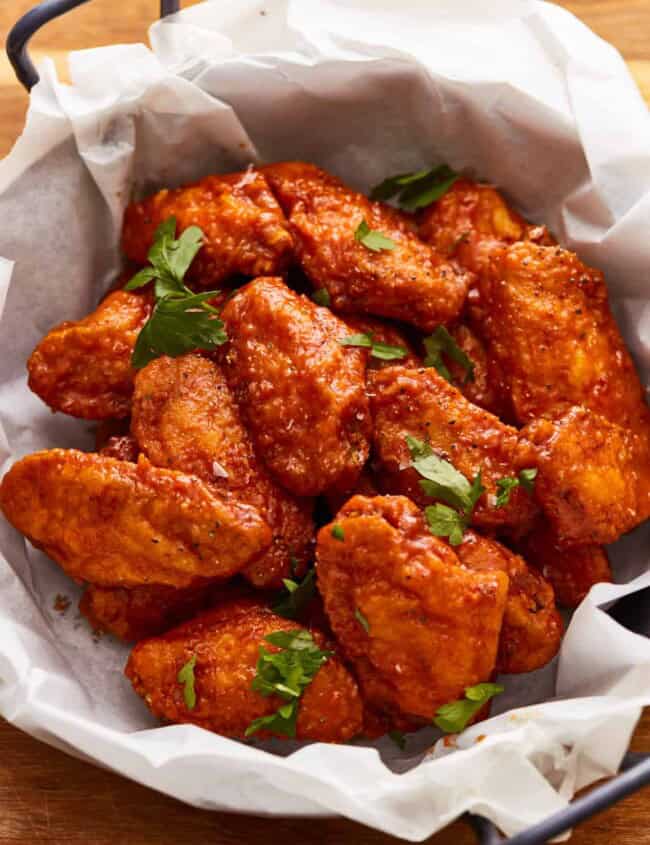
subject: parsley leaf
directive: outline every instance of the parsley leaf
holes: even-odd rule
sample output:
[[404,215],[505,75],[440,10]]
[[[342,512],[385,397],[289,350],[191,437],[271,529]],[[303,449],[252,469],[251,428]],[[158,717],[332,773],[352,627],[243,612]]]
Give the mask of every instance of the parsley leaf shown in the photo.
[[344,542],[344,532],[342,527],[338,524],[333,524],[331,531],[331,536],[337,540]]
[[497,480],[496,484],[498,491],[495,507],[499,508],[508,504],[512,490],[520,486],[530,494],[534,491],[534,483],[538,470],[535,468],[528,468],[520,471],[518,477],[505,477]]
[[436,726],[447,733],[459,733],[465,728],[470,720],[474,717],[487,701],[504,691],[504,687],[491,683],[482,683],[465,689],[465,698],[457,701],[451,702],[441,706],[437,711],[433,721]]
[[401,731],[397,730],[391,730],[388,734],[389,738],[398,746],[400,750],[404,750],[406,746],[406,739],[404,735]]
[[396,248],[396,244],[392,239],[378,231],[371,230],[365,219],[361,221],[354,234],[355,239],[361,243],[368,249],[375,252],[378,252],[386,250],[390,251]]
[[257,673],[250,687],[265,697],[276,695],[285,701],[276,712],[253,720],[245,732],[245,736],[250,736],[262,728],[284,736],[295,737],[299,699],[320,668],[333,653],[322,650],[316,645],[310,632],[302,629],[288,631],[278,631],[266,636],[264,640],[282,650],[273,652],[261,645],[256,669]]
[[459,177],[448,165],[443,164],[433,168],[426,168],[413,173],[400,174],[386,179],[374,188],[369,195],[372,200],[387,200],[398,194],[398,205],[407,210],[412,211],[424,207],[441,198],[449,189]]
[[474,375],[475,365],[471,358],[459,347],[453,337],[444,326],[438,326],[434,332],[423,340],[426,355],[423,363],[425,367],[434,367],[441,376],[453,384],[453,378],[442,357],[443,353],[450,359],[459,364],[465,370],[464,385],[469,381],[474,381]]
[[406,349],[402,347],[379,343],[374,342],[372,334],[355,334],[343,338],[338,341],[340,345],[370,348],[370,356],[383,360],[396,360],[406,357],[408,353]]
[[272,608],[275,613],[289,619],[295,619],[299,618],[316,594],[316,571],[312,568],[306,574],[302,581],[298,582],[292,579],[283,579],[285,588]]
[[313,292],[311,296],[312,301],[321,306],[325,307],[329,307],[331,303],[331,298],[329,293],[326,288],[321,288]]
[[468,528],[468,523],[463,514],[444,504],[436,503],[437,504],[425,507],[425,517],[431,533],[437,536],[448,537],[450,545],[458,545],[462,543],[464,531]]
[[170,217],[157,227],[148,257],[151,266],[141,270],[125,285],[125,290],[135,290],[153,281],[155,304],[151,314],[138,336],[132,356],[132,367],[139,369],[163,353],[175,357],[196,349],[212,350],[224,343],[227,338],[222,321],[218,318],[218,311],[208,303],[219,291],[211,291],[195,294],[184,285],[183,278],[203,243],[203,233],[197,226],[190,226],[175,240],[176,218]]
[[370,627],[369,623],[367,619],[360,610],[359,608],[355,608],[355,617],[368,634]]
[[183,666],[178,673],[177,678],[178,683],[184,686],[183,694],[185,704],[188,709],[193,709],[196,705],[195,678],[194,670],[197,662],[197,657],[195,653]]

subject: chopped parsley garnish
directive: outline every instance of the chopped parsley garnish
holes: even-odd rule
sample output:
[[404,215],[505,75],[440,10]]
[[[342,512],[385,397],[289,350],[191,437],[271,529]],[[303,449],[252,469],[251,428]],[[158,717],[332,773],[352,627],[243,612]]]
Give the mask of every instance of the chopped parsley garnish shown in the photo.
[[464,699],[451,702],[441,706],[437,711],[433,721],[436,726],[447,733],[458,733],[465,729],[468,723],[489,700],[504,691],[504,687],[493,683],[482,683],[465,689]]
[[299,700],[307,686],[311,683],[320,668],[333,653],[322,650],[316,645],[310,632],[300,629],[274,632],[265,637],[266,642],[282,650],[271,652],[261,644],[256,669],[257,673],[250,687],[265,697],[276,695],[286,702],[274,713],[253,720],[244,733],[249,736],[262,729],[288,737],[295,737]]
[[424,207],[441,198],[449,189],[459,177],[449,166],[443,164],[433,168],[428,168],[412,173],[399,174],[384,180],[371,191],[370,198],[374,200],[387,200],[397,196],[397,202],[405,210],[412,211]]
[[157,227],[148,257],[151,266],[141,270],[125,285],[125,290],[136,290],[154,281],[154,306],[150,316],[138,336],[132,356],[132,366],[138,370],[160,355],[168,355],[175,357],[196,349],[214,350],[228,339],[222,322],[218,317],[219,311],[207,302],[217,295],[219,291],[210,291],[194,294],[183,282],[184,276],[203,243],[203,233],[197,226],[190,226],[175,240],[176,218],[170,217]]
[[354,234],[355,239],[365,246],[369,250],[376,252],[387,250],[389,251],[395,249],[396,243],[390,238],[377,230],[371,230],[365,219],[361,221]]
[[178,683],[184,686],[183,693],[185,705],[189,709],[193,709],[196,705],[195,678],[194,670],[197,662],[197,656],[193,655],[183,666],[178,673],[177,678]]
[[496,508],[505,507],[509,502],[512,490],[520,486],[530,494],[533,492],[535,480],[538,472],[537,468],[528,468],[520,471],[517,477],[505,477],[497,480],[496,484],[498,491],[496,502]]
[[312,568],[307,572],[302,581],[299,582],[293,579],[282,579],[285,588],[272,608],[275,613],[289,619],[298,619],[315,596],[316,592],[316,571]]
[[388,734],[389,738],[398,746],[400,750],[404,750],[406,746],[406,739],[404,735],[401,731],[397,730],[391,730]]
[[311,297],[312,301],[321,306],[325,307],[329,307],[331,303],[331,298],[329,293],[326,288],[320,288],[312,293]]
[[355,608],[355,617],[368,634],[370,627],[369,623],[367,619],[360,610],[359,608]]
[[344,532],[342,527],[338,524],[334,524],[331,530],[331,536],[337,540],[343,542],[344,540]]
[[426,355],[423,363],[425,367],[434,367],[441,376],[453,384],[453,377],[443,359],[443,354],[461,366],[465,370],[464,385],[469,381],[474,381],[474,375],[475,365],[471,358],[460,348],[453,337],[444,326],[438,326],[434,332],[423,340]]
[[411,436],[407,436],[406,441],[410,451],[412,465],[422,477],[419,483],[425,495],[441,500],[447,504],[438,503],[425,508],[425,516],[431,533],[438,536],[448,537],[451,545],[461,544],[464,532],[469,526],[472,514],[478,500],[485,489],[482,485],[480,471],[471,483],[449,462],[435,455],[430,445]]
[[359,333],[345,337],[338,341],[340,345],[369,348],[371,356],[381,360],[396,360],[406,357],[408,353],[406,349],[399,346],[395,346],[374,342],[372,334],[364,333]]

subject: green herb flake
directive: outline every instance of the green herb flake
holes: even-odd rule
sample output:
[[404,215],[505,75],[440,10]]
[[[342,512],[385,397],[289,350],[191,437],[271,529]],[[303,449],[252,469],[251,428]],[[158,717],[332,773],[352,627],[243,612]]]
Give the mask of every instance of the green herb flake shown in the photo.
[[406,740],[405,735],[401,731],[397,730],[391,730],[388,734],[389,738],[397,745],[399,749],[403,751],[406,746]]
[[308,571],[303,580],[299,582],[293,579],[283,579],[284,589],[277,599],[272,608],[275,613],[289,619],[299,619],[316,594],[316,572],[313,568]]
[[138,370],[162,354],[175,357],[196,349],[213,350],[227,341],[227,336],[218,311],[207,302],[217,295],[219,291],[209,291],[195,294],[185,286],[183,279],[193,260],[203,244],[203,233],[197,226],[190,226],[175,240],[176,218],[170,217],[157,228],[148,257],[151,266],[140,271],[125,285],[125,290],[136,290],[154,281],[154,307],[148,320],[138,335],[132,356],[132,366]]
[[363,614],[358,607],[354,609],[356,610],[354,616],[368,634],[371,628],[367,619]]
[[530,495],[533,492],[535,479],[538,471],[536,468],[528,468],[520,471],[517,477],[505,477],[497,480],[496,483],[498,493],[495,506],[498,508],[506,506],[509,502],[511,493],[514,489],[520,486]]
[[458,545],[462,542],[464,533],[468,526],[466,518],[459,512],[443,504],[438,503],[425,508],[425,516],[430,532],[435,535],[448,538],[449,542],[452,546]]
[[413,211],[426,206],[439,199],[447,192],[459,177],[448,165],[443,164],[436,167],[423,169],[416,172],[399,174],[384,180],[371,191],[370,198],[374,200],[388,200],[396,196],[398,204],[406,210]]
[[395,249],[396,244],[391,238],[376,230],[372,231],[364,218],[358,226],[354,234],[355,239],[362,244],[368,249],[375,252],[388,251]]
[[333,524],[331,531],[331,536],[337,540],[343,542],[344,540],[344,531],[342,527],[338,524]]
[[331,303],[331,298],[329,293],[326,288],[322,288],[313,292],[311,297],[313,302],[320,306],[326,307],[330,307]]
[[440,707],[437,711],[433,721],[436,726],[447,733],[459,733],[464,730],[469,722],[490,699],[504,691],[504,687],[493,683],[482,683],[465,689],[464,699],[448,703]]
[[397,360],[406,357],[408,353],[406,349],[402,347],[379,343],[374,342],[372,334],[354,334],[343,338],[338,341],[340,345],[369,348],[371,356],[381,360]]
[[272,652],[260,644],[255,676],[250,687],[265,697],[278,696],[285,701],[274,713],[253,720],[244,733],[246,737],[250,736],[263,728],[277,735],[295,737],[299,701],[304,691],[311,682],[320,668],[331,656],[332,652],[322,650],[316,645],[310,632],[302,629],[288,631],[277,631],[265,637],[265,641],[281,650]]
[[527,468],[520,471],[519,476],[519,480],[522,487],[530,494],[534,491],[535,480],[538,473],[538,468]]
[[434,332],[423,340],[426,354],[423,362],[425,367],[434,367],[441,376],[453,384],[453,378],[443,359],[443,354],[461,366],[465,372],[463,384],[474,380],[475,363],[458,345],[453,337],[444,326],[438,326]]
[[184,701],[187,708],[191,710],[196,706],[195,675],[194,671],[198,657],[194,654],[183,666],[178,673],[177,678],[178,683],[184,686],[183,693]]

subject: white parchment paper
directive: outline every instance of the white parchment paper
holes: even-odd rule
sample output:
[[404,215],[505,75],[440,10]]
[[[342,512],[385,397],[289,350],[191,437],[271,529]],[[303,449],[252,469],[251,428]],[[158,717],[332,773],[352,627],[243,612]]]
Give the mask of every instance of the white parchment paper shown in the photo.
[[[26,388],[25,359],[51,325],[89,312],[119,267],[118,239],[122,212],[131,195],[256,162],[300,157],[324,166],[363,191],[390,174],[443,161],[498,184],[530,219],[547,222],[563,242],[606,271],[617,316],[647,382],[650,359],[650,117],[618,54],[562,9],[549,4],[519,0],[243,0],[199,5],[151,29],[153,52],[143,46],[118,46],[76,53],[71,58],[72,87],[58,83],[51,62],[43,63],[23,136],[0,166],[0,453],[5,467],[26,452],[49,446],[90,446],[89,425],[51,413]],[[467,810],[484,814],[510,834],[563,807],[575,790],[616,770],[644,704],[650,703],[650,641],[623,628],[604,611],[616,598],[650,587],[647,527],[622,540],[612,552],[618,584],[596,586],[574,616],[557,662],[535,675],[509,677],[492,719],[467,731],[452,748],[441,743],[423,756],[428,737],[411,739],[403,756],[385,739],[373,746],[242,744],[188,726],[157,727],[121,673],[128,650],[108,638],[96,639],[76,613],[77,591],[55,565],[0,522],[0,713],[40,739],[200,807],[277,815],[324,815],[337,813],[417,842]],[[73,603],[65,613],[53,609],[56,594],[69,595]]]

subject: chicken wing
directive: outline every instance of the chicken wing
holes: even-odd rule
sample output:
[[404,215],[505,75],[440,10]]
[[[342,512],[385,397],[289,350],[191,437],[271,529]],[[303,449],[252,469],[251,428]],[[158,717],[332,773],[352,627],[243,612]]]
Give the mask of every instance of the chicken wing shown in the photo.
[[510,409],[503,400],[504,392],[500,370],[494,361],[489,359],[484,344],[468,325],[459,324],[449,330],[457,345],[473,363],[473,375],[469,379],[465,370],[460,364],[449,358],[444,361],[452,376],[454,384],[472,404],[476,405],[502,419],[510,421]]
[[273,542],[270,548],[247,565],[242,572],[256,587],[282,587],[282,578],[303,574],[313,551],[314,531],[311,501],[297,501],[271,480],[263,463],[255,456],[250,437],[241,421],[239,411],[220,367],[206,358],[191,354],[174,359],[165,357],[156,359],[138,373],[133,401],[132,430],[142,451],[154,465],[191,473],[208,483],[220,497],[253,505],[269,524],[273,532]]
[[503,673],[522,673],[536,670],[547,664],[559,650],[563,629],[562,620],[556,608],[553,588],[543,576],[528,567],[524,559],[497,542],[484,537],[472,531],[466,531],[462,543],[453,548],[462,564],[475,571],[503,571],[509,576],[508,593],[497,659],[497,671]]
[[377,477],[384,492],[406,495],[423,506],[432,502],[419,485],[421,477],[412,464],[407,435],[429,444],[437,455],[450,463],[471,482],[480,474],[485,492],[479,499],[472,516],[472,523],[487,529],[508,528],[519,533],[525,532],[537,511],[534,501],[521,485],[511,491],[508,503],[500,507],[496,507],[497,481],[503,478],[516,478],[521,470],[536,467],[533,449],[521,447],[517,430],[503,423],[491,414],[469,403],[461,393],[432,368],[410,369],[399,367],[391,367],[372,374],[370,382],[371,409],[374,421],[374,452],[377,464]]
[[33,454],[15,463],[0,485],[0,506],[9,522],[55,561],[73,578],[105,586],[134,586],[155,585],[186,587],[233,575],[271,544],[271,531],[256,509],[239,503],[222,501],[199,479],[178,472],[156,468],[141,457],[137,465],[75,450],[56,449]]
[[650,501],[647,490],[647,467],[639,464],[636,439],[632,433],[583,407],[575,407],[557,419],[540,418],[521,430],[521,439],[528,439],[536,448],[539,471],[535,486],[535,494],[559,542],[564,545],[608,544],[650,516]]
[[317,564],[318,584],[333,631],[358,678],[365,701],[376,711],[394,712],[429,721],[442,704],[462,697],[465,687],[489,680],[494,669],[508,590],[508,576],[502,571],[473,571],[462,566],[450,547],[427,531],[421,511],[405,497],[353,497],[336,516],[335,522],[322,528],[317,537]]
[[[386,205],[371,201],[348,188],[332,176],[312,165],[296,162],[269,165],[263,170],[275,195],[290,221],[297,257],[304,271],[316,288],[326,288],[336,311],[366,313],[400,320],[428,331],[457,317],[463,305],[470,279],[453,265],[442,260],[434,250],[419,239],[409,218]],[[394,245],[376,252],[356,238],[355,234],[363,220],[370,229],[388,237]]]
[[122,245],[127,258],[145,265],[157,226],[171,216],[176,217],[178,234],[191,226],[199,226],[204,234],[204,244],[191,266],[187,277],[195,286],[206,289],[214,288],[230,277],[239,274],[251,276],[280,273],[286,270],[292,257],[293,244],[287,221],[273,196],[265,179],[258,171],[251,169],[244,172],[209,176],[194,184],[171,190],[166,189],[140,202],[133,203],[127,208],[124,219]]
[[419,220],[419,234],[422,239],[433,246],[438,253],[459,262],[462,266],[479,275],[486,269],[491,251],[497,246],[528,240],[543,244],[553,244],[554,240],[544,226],[534,226],[529,224],[507,204],[502,195],[491,185],[478,183],[467,179],[458,179],[442,198],[422,211]]
[[594,545],[575,546],[568,548],[562,546],[553,532],[545,522],[540,520],[533,529],[519,544],[528,561],[539,570],[552,585],[558,602],[568,608],[576,608],[595,583],[612,582],[612,574],[606,550],[602,546]]
[[[275,695],[264,697],[251,687],[261,645],[271,653],[279,650],[264,639],[273,632],[302,630],[298,624],[277,616],[259,602],[239,601],[221,606],[162,636],[140,642],[132,651],[125,671],[138,694],[142,696],[155,716],[169,722],[195,724],[225,736],[244,738],[246,730],[253,720],[272,714],[287,702]],[[300,698],[296,729],[297,739],[327,742],[345,742],[362,729],[362,706],[357,685],[335,653],[321,667]],[[184,698],[184,687],[178,680],[180,669],[195,657],[194,674],[195,706],[190,708]],[[312,630],[313,639],[320,648],[330,649],[332,645],[320,632]],[[270,736],[269,731],[260,731],[256,736]]]
[[261,278],[245,286],[227,303],[222,313],[230,340],[226,348],[225,371],[253,440],[257,454],[263,458],[275,479],[295,495],[312,496],[335,487],[343,489],[352,487],[369,455],[370,420],[365,387],[366,351],[339,344],[350,332],[349,327],[328,310],[290,291],[280,279]]
[[99,420],[129,416],[134,374],[131,364],[131,356],[138,334],[148,318],[151,308],[151,297],[147,294],[116,291],[107,296],[95,311],[80,321],[63,323],[50,331],[34,350],[28,361],[29,386],[51,409],[86,419]]

